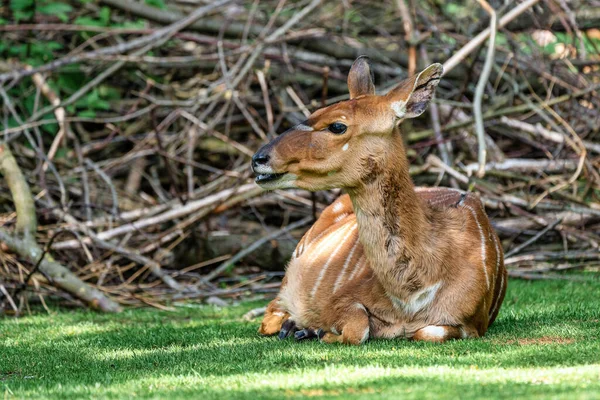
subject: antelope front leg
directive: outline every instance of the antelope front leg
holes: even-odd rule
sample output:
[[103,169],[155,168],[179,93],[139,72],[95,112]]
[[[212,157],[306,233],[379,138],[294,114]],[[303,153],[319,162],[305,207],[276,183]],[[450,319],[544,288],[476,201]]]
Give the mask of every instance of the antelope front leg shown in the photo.
[[258,331],[261,335],[270,336],[278,333],[282,334],[285,330],[284,338],[285,338],[294,327],[293,321],[289,321],[290,314],[280,308],[278,303],[279,299],[276,298],[270,302],[267,307],[261,324]]

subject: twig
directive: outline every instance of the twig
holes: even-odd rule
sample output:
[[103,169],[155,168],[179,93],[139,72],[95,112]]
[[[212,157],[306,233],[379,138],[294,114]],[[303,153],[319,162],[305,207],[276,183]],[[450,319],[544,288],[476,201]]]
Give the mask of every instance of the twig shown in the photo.
[[17,253],[33,264],[39,263],[39,269],[56,285],[84,301],[91,306],[109,312],[115,312],[120,311],[120,306],[96,289],[83,282],[64,266],[50,259],[39,247],[35,241],[34,236],[37,225],[33,200],[29,187],[8,147],[5,143],[0,142],[0,171],[7,181],[10,190],[17,209],[17,226],[23,238],[16,238],[4,229],[0,227],[0,241],[4,242],[11,250]]
[[497,30],[497,19],[495,10],[484,0],[477,0],[482,7],[490,14],[490,35],[488,45],[488,49],[485,62],[476,87],[473,105],[473,110],[475,122],[475,127],[478,140],[478,153],[479,169],[477,174],[481,179],[485,174],[486,152],[485,131],[482,112],[482,102],[485,89],[487,83],[491,72],[494,61],[496,32]]
[[[211,207],[216,204],[224,201],[235,194],[243,194],[255,189],[260,189],[253,183],[235,188],[224,190],[214,195],[198,200],[188,202],[184,207],[177,203],[170,209],[161,214],[144,219],[106,231],[97,234],[97,238],[101,240],[106,240],[128,233],[173,220],[188,215],[201,209]],[[52,247],[55,249],[64,249],[75,248],[79,245],[76,241],[70,240],[57,243]]]
[[[59,125],[59,130],[56,135],[48,152],[47,156],[49,160],[53,160],[54,157],[59,146],[63,141],[68,129],[68,122],[65,120],[66,114],[64,107],[60,107],[61,100],[52,90],[40,73],[36,73],[32,75],[32,80],[44,96],[49,100],[52,105],[57,107],[54,112],[57,121]],[[43,170],[46,171],[48,167],[48,163],[43,163]],[[28,65],[24,69],[29,70],[33,68]]]
[[544,228],[544,229],[539,232],[534,236],[525,242],[521,244],[505,254],[505,258],[511,257],[513,255],[519,253],[519,252],[535,242],[549,231],[553,229],[562,222],[562,219],[558,219]]
[[266,311],[266,307],[260,307],[251,310],[244,314],[243,319],[247,321],[250,321],[260,316],[264,315]]
[[[443,64],[444,68],[444,76],[452,70],[458,65],[471,53],[485,41],[491,35],[491,27],[484,30],[464,46]],[[540,1],[538,0],[525,0],[502,17],[498,23],[498,29],[502,28],[521,14]]]
[[[577,167],[577,163],[573,160],[567,159],[542,160],[534,159],[524,159],[512,158],[499,163],[493,162],[488,163],[484,166],[486,171],[494,170],[499,171],[537,172],[542,171],[549,173],[552,172],[574,171]],[[469,164],[463,168],[467,173],[472,174],[481,167],[477,164]]]
[[413,24],[410,12],[404,0],[396,0],[396,5],[402,19],[404,34],[405,41],[408,48],[408,76],[414,75],[416,68],[416,49],[413,36]]
[[[563,134],[546,129],[540,124],[533,125],[526,122],[502,116],[500,118],[500,122],[510,127],[515,128],[534,135],[540,136],[545,139],[557,143],[565,143],[568,139]],[[588,141],[582,141],[584,147],[588,150],[600,154],[600,144],[595,143]]]
[[104,181],[109,188],[112,198],[112,209],[111,211],[113,216],[118,215],[119,206],[118,202],[118,198],[115,187],[110,177],[95,163],[91,160],[85,157],[85,164],[94,170]]
[[312,216],[309,216],[297,221],[262,238],[256,241],[238,253],[226,262],[223,263],[203,278],[203,282],[209,282],[223,272],[231,267],[240,260],[250,254],[264,244],[294,229],[304,226],[312,221]]

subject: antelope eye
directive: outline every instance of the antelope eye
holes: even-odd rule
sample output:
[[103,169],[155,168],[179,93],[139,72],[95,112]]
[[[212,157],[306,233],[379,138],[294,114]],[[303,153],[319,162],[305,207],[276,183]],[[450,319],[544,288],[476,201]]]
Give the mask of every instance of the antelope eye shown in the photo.
[[337,122],[330,124],[328,128],[329,131],[335,134],[342,134],[346,131],[347,127],[347,126],[341,123]]

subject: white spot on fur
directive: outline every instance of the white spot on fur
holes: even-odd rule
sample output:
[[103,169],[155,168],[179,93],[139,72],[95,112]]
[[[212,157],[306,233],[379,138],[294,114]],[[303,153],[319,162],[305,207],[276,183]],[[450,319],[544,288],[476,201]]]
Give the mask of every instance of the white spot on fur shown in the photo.
[[414,314],[430,305],[434,300],[438,290],[441,286],[442,282],[440,281],[435,284],[421,290],[413,295],[408,301],[404,301],[394,296],[389,296],[395,307],[402,310],[406,313],[410,315]]
[[339,213],[343,208],[343,204],[340,200],[333,205],[332,210],[335,213]]
[[465,327],[462,327],[460,328],[461,338],[465,339],[469,337],[469,336],[468,332],[463,328]]
[[347,142],[342,148],[343,151],[347,151],[349,147],[349,145]]
[[273,315],[281,317],[285,315],[285,313],[284,312],[276,311],[277,312],[273,312]]
[[330,330],[333,334],[338,335],[339,335],[339,333],[335,327],[331,327]]
[[392,109],[395,113],[398,118],[402,118],[405,116],[406,112],[406,102],[404,101],[397,101],[391,103],[391,107]]
[[433,339],[443,339],[446,337],[447,331],[445,327],[441,326],[426,326],[420,330],[420,332],[428,337],[428,338]]

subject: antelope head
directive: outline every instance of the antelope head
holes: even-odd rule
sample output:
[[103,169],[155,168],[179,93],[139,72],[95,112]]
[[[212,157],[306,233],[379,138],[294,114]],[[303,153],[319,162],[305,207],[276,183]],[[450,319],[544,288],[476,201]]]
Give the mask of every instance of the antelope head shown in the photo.
[[265,189],[298,188],[314,191],[335,188],[354,188],[362,181],[370,163],[388,149],[395,135],[399,135],[398,126],[404,119],[417,117],[424,112],[432,98],[443,71],[442,64],[432,64],[420,73],[405,80],[384,95],[376,95],[367,57],[359,57],[353,64],[348,76],[350,99],[317,110],[305,121],[283,133],[260,149],[252,158],[252,168],[256,175],[256,182]]

